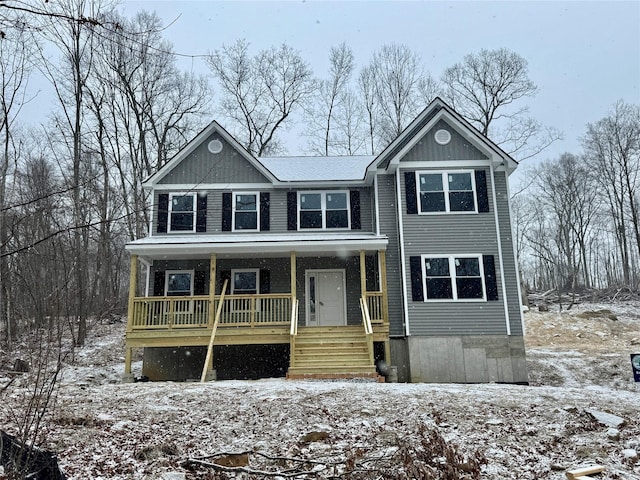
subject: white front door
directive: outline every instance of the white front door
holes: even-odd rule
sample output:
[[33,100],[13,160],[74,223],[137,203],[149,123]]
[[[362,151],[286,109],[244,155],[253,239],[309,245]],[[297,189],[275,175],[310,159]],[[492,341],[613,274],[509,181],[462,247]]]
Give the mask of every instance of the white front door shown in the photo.
[[323,326],[346,325],[346,299],[345,276],[344,270],[308,270],[306,273],[306,317],[308,326]]

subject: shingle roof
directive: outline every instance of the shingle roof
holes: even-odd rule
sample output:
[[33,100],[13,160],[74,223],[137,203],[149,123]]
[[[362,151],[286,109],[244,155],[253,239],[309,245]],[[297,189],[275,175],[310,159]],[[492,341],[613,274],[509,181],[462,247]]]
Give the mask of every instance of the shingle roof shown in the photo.
[[261,157],[256,159],[280,181],[302,182],[309,181],[341,181],[364,180],[367,168],[375,157],[371,156],[333,156],[329,157],[315,156],[303,156],[299,157]]

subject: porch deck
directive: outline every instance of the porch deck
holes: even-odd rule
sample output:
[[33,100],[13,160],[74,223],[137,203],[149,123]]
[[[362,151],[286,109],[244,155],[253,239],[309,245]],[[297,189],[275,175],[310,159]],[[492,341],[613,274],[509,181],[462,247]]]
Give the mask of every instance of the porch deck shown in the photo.
[[[214,317],[211,313],[217,311],[220,305],[220,297],[216,296],[212,302],[210,296],[185,296],[181,297],[134,297],[126,331],[126,344],[128,348],[147,347],[207,346],[210,340],[214,323]],[[291,315],[294,298],[292,294],[260,294],[256,295],[224,295],[214,342],[215,345],[245,345],[290,343],[291,335]],[[389,326],[384,314],[383,292],[366,292],[365,296],[373,330],[373,341],[380,342],[388,341]]]

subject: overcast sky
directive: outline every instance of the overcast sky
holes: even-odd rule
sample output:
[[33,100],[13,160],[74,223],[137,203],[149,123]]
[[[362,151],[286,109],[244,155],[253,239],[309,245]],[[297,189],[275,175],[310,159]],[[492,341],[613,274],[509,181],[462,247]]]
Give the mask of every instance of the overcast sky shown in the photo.
[[[127,15],[143,9],[157,12],[168,26],[164,34],[180,55],[199,56],[241,38],[247,39],[255,51],[285,42],[299,51],[311,65],[316,76],[323,76],[327,69],[329,48],[344,41],[353,49],[358,68],[368,63],[374,50],[385,44],[393,42],[405,44],[421,55],[425,67],[435,77],[469,53],[505,47],[518,53],[529,62],[530,77],[539,87],[539,94],[528,103],[535,118],[562,131],[566,137],[542,157],[555,157],[565,151],[580,153],[579,137],[584,134],[586,123],[596,121],[605,116],[618,99],[640,104],[640,1],[584,1],[473,1],[438,2],[428,1],[309,1],[263,2],[163,1],[125,1],[122,8]],[[196,57],[181,60],[180,67],[208,73],[203,59]],[[289,154],[301,153],[292,145]]]

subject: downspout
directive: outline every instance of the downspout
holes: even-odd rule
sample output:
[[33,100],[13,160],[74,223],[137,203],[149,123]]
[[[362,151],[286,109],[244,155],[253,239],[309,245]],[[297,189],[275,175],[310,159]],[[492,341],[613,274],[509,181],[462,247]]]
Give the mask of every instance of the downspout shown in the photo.
[[376,235],[380,236],[380,224],[379,207],[378,184],[378,180],[377,171],[374,177],[374,183],[375,213],[376,231]]
[[505,280],[503,258],[501,238],[497,202],[497,198],[495,186],[495,180],[493,162],[490,163],[491,182],[492,196],[494,215],[497,238],[497,242],[499,262],[500,266],[501,286],[503,294],[503,303],[506,322],[506,329],[507,335],[511,335],[510,319],[508,309],[506,290],[506,284]]
[[406,271],[404,245],[404,239],[402,214],[401,189],[399,170],[397,167],[395,172],[396,178],[396,199],[398,215],[397,214],[398,221],[399,241],[400,257],[400,261],[402,280],[403,316],[404,314],[405,332],[405,336],[410,336],[410,330],[408,314],[407,286],[406,277]]
[[[522,292],[521,279],[519,269],[519,264],[517,254],[516,239],[513,233],[513,228],[512,230],[512,246],[514,254],[514,261],[517,281],[518,295],[518,304],[520,305],[519,312],[520,319],[522,332],[524,337],[526,331],[526,327],[525,325],[522,307]],[[507,174],[505,169],[505,177],[506,183],[508,204],[509,210],[509,217],[512,223],[513,219],[513,216],[511,208],[510,195],[510,186]]]

